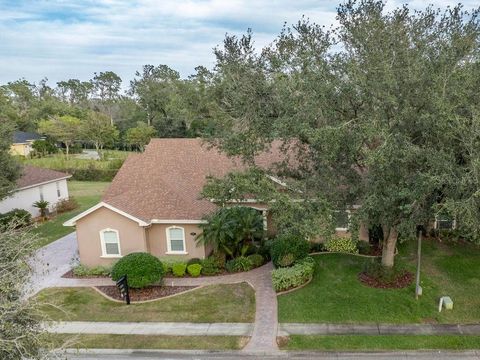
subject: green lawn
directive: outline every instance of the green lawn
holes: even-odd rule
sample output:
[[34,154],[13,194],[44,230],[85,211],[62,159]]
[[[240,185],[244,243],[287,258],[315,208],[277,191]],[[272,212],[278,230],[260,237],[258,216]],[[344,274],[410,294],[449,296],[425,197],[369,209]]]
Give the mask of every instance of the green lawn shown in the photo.
[[254,322],[255,312],[255,296],[254,291],[246,282],[241,284],[219,285],[208,286],[185,294],[149,303],[127,305],[111,301],[99,294],[93,288],[51,288],[42,291],[37,297],[40,302],[48,304],[42,306],[42,311],[52,320],[79,321],[91,321],[176,322]]
[[71,181],[68,181],[69,195],[75,198],[79,204],[78,208],[72,211],[61,214],[52,219],[41,224],[37,224],[33,230],[33,233],[37,234],[39,237],[38,247],[44,246],[74,231],[74,228],[70,227],[65,227],[61,224],[67,220],[73,217],[99,202],[104,191],[109,184],[108,182]]
[[29,159],[23,158],[19,158],[23,163],[41,167],[53,169],[61,171],[64,169],[86,169],[92,167],[96,169],[106,169],[119,168],[121,164],[128,156],[131,152],[115,150],[110,150],[104,152],[104,157],[102,160],[84,159],[77,158],[77,154],[71,154],[68,160],[64,154],[55,154],[40,158],[33,158]]
[[393,350],[455,350],[480,349],[480,336],[450,335],[367,335],[338,335],[316,336],[292,335],[287,339],[281,338],[279,342],[280,348],[284,350],[325,350],[358,351]]
[[137,335],[82,335],[60,334],[52,334],[51,337],[56,346],[68,348],[95,348],[118,349],[171,349],[194,350],[198,349],[213,350],[239,350],[245,346],[248,341],[249,337],[229,336],[159,336]]
[[[302,289],[278,297],[280,322],[294,322],[317,323],[327,322],[338,323],[417,323],[429,322],[450,323],[471,323],[480,322],[480,251],[477,247],[469,244],[462,245],[458,244],[447,245],[429,240],[424,242],[422,285],[424,295],[417,301],[414,297],[414,285],[404,289],[375,289],[364,286],[357,279],[358,273],[362,271],[365,261],[371,260],[344,254],[331,254],[315,256],[316,268],[312,282]],[[414,269],[415,257],[415,241],[402,245],[396,260]],[[450,295],[454,302],[454,310],[438,312],[438,299],[444,295]]]

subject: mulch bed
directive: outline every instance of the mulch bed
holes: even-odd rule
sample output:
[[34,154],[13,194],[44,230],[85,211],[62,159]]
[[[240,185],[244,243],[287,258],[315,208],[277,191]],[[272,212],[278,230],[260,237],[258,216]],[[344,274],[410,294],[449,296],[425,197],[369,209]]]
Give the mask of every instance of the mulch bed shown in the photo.
[[414,274],[408,271],[404,271],[398,275],[396,279],[390,282],[386,283],[382,281],[363,272],[358,275],[359,281],[360,281],[367,286],[375,288],[391,289],[395,289],[404,288],[408,286],[413,282],[414,278]]
[[[152,286],[142,289],[137,289],[129,288],[130,301],[144,301],[157,299],[176,294],[190,290],[198,286]],[[124,299],[120,296],[120,292],[116,286],[98,286],[95,288],[103,293],[114,299],[123,301]]]
[[63,278],[82,279],[86,279],[103,278],[109,278],[106,276],[97,275],[83,276],[78,276],[73,273],[73,270],[69,270],[69,271],[62,275],[61,277]]

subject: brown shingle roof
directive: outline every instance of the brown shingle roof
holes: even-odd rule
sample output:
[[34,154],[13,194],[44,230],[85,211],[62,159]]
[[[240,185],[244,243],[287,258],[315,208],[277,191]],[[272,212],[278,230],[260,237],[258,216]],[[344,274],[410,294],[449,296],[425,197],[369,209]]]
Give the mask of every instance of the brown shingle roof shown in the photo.
[[28,187],[47,182],[53,181],[71,176],[69,174],[49,169],[37,167],[29,165],[25,165],[22,169],[22,173],[21,177],[17,181],[17,188],[23,188]]
[[[232,159],[219,152],[214,148],[209,149],[200,139],[152,139],[144,153],[131,155],[123,165],[104,195],[103,201],[127,213],[147,222],[154,219],[161,220],[198,220],[215,209],[216,205],[207,200],[198,198],[208,176],[222,177],[231,171],[246,168],[240,159]],[[256,164],[264,168],[269,168],[284,158],[279,145],[275,144],[269,152],[262,153],[256,159]]]

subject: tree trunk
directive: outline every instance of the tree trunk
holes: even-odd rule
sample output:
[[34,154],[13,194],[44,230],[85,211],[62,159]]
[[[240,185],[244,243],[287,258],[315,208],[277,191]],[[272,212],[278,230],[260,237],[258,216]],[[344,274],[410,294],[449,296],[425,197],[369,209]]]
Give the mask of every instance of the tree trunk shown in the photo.
[[384,237],[382,252],[382,262],[381,260],[382,265],[389,268],[393,267],[394,263],[394,258],[398,234],[397,230],[394,226],[388,229],[384,229],[385,239]]
[[66,158],[68,161],[69,157],[69,144],[67,143],[65,143],[66,151]]

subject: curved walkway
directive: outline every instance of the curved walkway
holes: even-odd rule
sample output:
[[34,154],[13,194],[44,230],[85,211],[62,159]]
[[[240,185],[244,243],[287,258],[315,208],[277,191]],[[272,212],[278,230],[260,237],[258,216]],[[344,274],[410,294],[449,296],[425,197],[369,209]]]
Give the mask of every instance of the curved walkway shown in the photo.
[[271,282],[271,273],[273,266],[271,262],[265,265],[248,272],[221,276],[198,278],[168,278],[164,280],[167,285],[182,286],[224,284],[242,282],[247,282],[255,289],[256,311],[254,327],[251,340],[243,350],[251,352],[260,351],[276,351],[278,348],[276,341],[278,323],[277,314],[277,298]]
[[[248,272],[218,276],[194,278],[165,278],[164,282],[166,285],[193,286],[247,282],[255,289],[256,310],[255,321],[251,339],[245,348],[246,351],[278,351],[276,340],[278,324],[277,319],[277,298],[271,282],[272,262]],[[72,260],[77,256],[76,234],[72,233],[38,250],[32,259],[33,274],[26,296],[32,296],[43,289],[53,287],[87,287],[109,285],[115,284],[110,278],[77,279],[61,277],[71,268]]]

